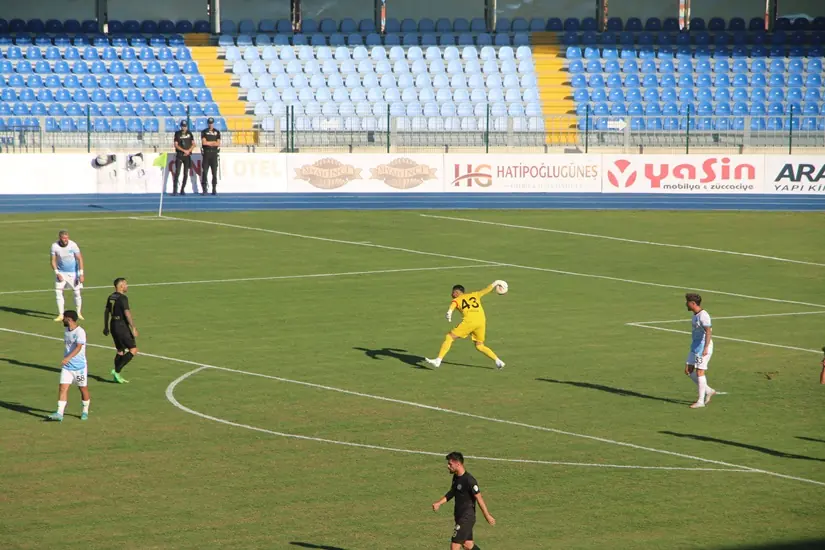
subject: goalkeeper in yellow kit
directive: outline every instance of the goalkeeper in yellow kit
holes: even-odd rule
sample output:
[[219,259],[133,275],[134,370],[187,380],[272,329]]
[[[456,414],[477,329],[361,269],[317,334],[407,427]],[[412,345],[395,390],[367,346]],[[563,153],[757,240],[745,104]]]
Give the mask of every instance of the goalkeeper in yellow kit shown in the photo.
[[486,332],[486,316],[481,301],[482,297],[493,291],[495,287],[504,282],[498,280],[480,291],[466,293],[463,285],[455,285],[452,290],[452,299],[446,317],[448,321],[452,320],[453,310],[460,309],[463,318],[461,323],[450,331],[446,336],[438,355],[435,359],[426,359],[427,363],[436,368],[440,367],[442,361],[456,339],[471,336],[477,350],[495,361],[496,367],[501,370],[506,364],[488,347],[484,343]]

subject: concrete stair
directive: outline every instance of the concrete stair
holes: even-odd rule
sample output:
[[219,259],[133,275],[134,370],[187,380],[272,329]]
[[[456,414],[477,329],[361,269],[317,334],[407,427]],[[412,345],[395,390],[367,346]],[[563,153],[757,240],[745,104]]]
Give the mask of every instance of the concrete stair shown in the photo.
[[563,47],[559,42],[559,37],[558,33],[542,32],[536,32],[531,35],[532,48],[542,109],[545,120],[546,138],[546,144],[569,143],[576,140],[578,134],[575,107],[569,74],[565,68]]
[[218,106],[221,116],[226,117],[227,128],[231,131],[232,145],[254,145],[257,141],[257,133],[253,128],[253,117],[246,114],[246,104],[239,99],[238,88],[232,85],[231,74],[226,72],[225,61],[218,58],[218,48],[214,46],[190,46],[193,60],[197,63],[198,69]]

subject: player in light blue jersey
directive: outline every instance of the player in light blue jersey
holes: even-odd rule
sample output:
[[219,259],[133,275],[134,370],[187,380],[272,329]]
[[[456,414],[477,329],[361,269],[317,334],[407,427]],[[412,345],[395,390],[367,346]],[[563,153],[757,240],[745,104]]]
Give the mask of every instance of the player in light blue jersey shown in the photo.
[[51,266],[55,274],[55,287],[58,315],[54,320],[58,322],[63,320],[64,308],[64,300],[63,291],[67,286],[73,290],[74,294],[75,309],[80,320],[84,319],[81,312],[82,306],[81,290],[85,280],[83,257],[77,244],[69,239],[69,232],[61,229],[57,241],[51,245],[50,256]]
[[686,361],[685,372],[698,386],[698,400],[689,407],[693,408],[700,408],[706,406],[717,392],[708,385],[706,374],[713,353],[712,326],[710,315],[701,306],[702,299],[699,294],[689,293],[685,295],[687,309],[693,313],[691,321],[692,328],[691,333],[691,345]]
[[59,385],[58,411],[48,416],[48,420],[57,421],[62,421],[67,403],[69,387],[73,384],[77,385],[80,391],[82,400],[82,409],[81,420],[88,420],[90,396],[87,386],[88,380],[88,372],[86,356],[86,331],[77,324],[78,314],[72,310],[66,310],[63,315],[63,324],[65,328],[64,340],[65,348]]

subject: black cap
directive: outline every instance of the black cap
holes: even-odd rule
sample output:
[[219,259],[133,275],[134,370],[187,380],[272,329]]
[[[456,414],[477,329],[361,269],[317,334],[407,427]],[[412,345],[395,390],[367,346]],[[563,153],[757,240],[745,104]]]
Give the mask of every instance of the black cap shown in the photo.
[[207,119],[207,123],[209,124],[213,124],[214,122],[214,118],[210,117]]
[[63,314],[63,318],[69,319],[75,322],[77,322],[78,318],[78,315],[76,311],[72,310],[65,310]]
[[180,126],[188,126],[188,122],[186,120],[182,120],[180,123]]

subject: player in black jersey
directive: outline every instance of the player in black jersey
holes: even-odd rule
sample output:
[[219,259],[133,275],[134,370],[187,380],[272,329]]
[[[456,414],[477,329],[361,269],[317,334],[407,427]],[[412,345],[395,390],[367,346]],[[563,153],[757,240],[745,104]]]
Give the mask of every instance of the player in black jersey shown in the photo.
[[195,147],[193,134],[189,130],[187,121],[183,120],[180,124],[180,130],[176,131],[174,135],[175,163],[175,169],[173,179],[173,195],[178,194],[178,186],[179,176],[183,173],[183,178],[180,190],[180,195],[185,195],[185,190],[190,172],[192,167],[192,153]]
[[473,540],[473,529],[475,522],[475,505],[478,504],[485,518],[490,525],[495,525],[495,520],[488,510],[479,488],[477,480],[464,468],[464,456],[459,452],[452,452],[446,456],[448,469],[453,476],[450,490],[438,501],[432,505],[434,511],[438,511],[440,507],[451,499],[455,499],[454,517],[455,521],[455,527],[450,546],[451,550],[471,549],[482,550]]
[[117,278],[114,282],[115,292],[110,295],[107,300],[104,318],[104,328],[103,332],[105,336],[111,334],[117,353],[114,360],[114,368],[111,372],[116,383],[129,383],[120,374],[122,370],[138,352],[135,339],[139,335],[133,321],[127,296],[128,284],[126,278]]

